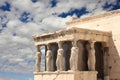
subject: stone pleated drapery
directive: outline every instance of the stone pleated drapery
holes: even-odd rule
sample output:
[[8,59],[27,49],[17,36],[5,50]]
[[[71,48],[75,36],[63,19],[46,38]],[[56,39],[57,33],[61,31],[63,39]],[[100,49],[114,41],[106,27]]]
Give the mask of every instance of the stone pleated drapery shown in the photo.
[[62,47],[62,42],[58,42],[58,46],[59,48],[57,52],[57,57],[56,61],[57,71],[63,71],[64,69],[64,51]]
[[50,47],[49,43],[47,46],[46,59],[46,71],[51,71],[52,58],[52,52],[50,48]]
[[72,44],[71,52],[70,61],[70,68],[73,72],[74,71],[78,70],[78,60],[79,48],[77,46],[77,41],[73,41]]
[[41,56],[42,54],[39,48],[39,46],[37,46],[36,59],[36,72],[40,72],[40,68],[41,60]]
[[86,48],[88,52],[88,67],[89,71],[95,71],[95,65],[96,61],[95,56],[95,52],[94,43],[96,42],[90,41],[86,46]]

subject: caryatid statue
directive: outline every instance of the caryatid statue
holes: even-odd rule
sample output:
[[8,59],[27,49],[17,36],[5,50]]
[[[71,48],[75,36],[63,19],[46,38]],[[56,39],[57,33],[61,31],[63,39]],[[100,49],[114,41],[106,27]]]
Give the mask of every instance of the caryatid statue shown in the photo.
[[74,71],[78,70],[78,60],[79,48],[77,46],[77,41],[74,40],[72,43],[71,53],[70,60],[70,68],[73,72]]
[[50,49],[50,45],[48,43],[47,47],[46,58],[46,71],[51,71],[52,58],[52,51]]
[[57,57],[56,61],[57,71],[63,71],[64,69],[64,51],[62,47],[62,42],[58,42],[58,46],[59,48],[57,52]]
[[40,68],[41,60],[41,56],[42,54],[39,48],[39,46],[37,46],[37,50],[36,57],[36,72],[40,72]]
[[94,43],[96,42],[89,42],[86,46],[86,48],[88,52],[88,68],[90,71],[94,71],[95,69],[95,62],[96,64],[95,54]]

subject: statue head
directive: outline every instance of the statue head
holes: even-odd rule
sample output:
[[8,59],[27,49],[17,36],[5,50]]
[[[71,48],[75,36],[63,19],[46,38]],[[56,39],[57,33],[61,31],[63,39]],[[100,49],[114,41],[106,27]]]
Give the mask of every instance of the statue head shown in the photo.
[[78,41],[74,40],[72,42],[73,47],[77,47],[77,42]]

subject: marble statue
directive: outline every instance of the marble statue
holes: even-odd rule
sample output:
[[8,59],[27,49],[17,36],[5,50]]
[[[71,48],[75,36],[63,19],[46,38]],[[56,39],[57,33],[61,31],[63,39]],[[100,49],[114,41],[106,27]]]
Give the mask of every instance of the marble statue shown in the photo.
[[57,52],[57,57],[56,61],[57,71],[61,71],[64,70],[64,50],[62,48],[62,43],[58,43],[58,46],[59,48]]
[[50,50],[50,46],[48,44],[47,48],[46,57],[46,71],[51,71],[52,58],[52,51]]
[[74,46],[71,48],[71,52],[70,63],[70,69],[74,71],[78,70],[78,58],[79,48],[77,46],[76,41],[73,41],[72,45]]
[[37,52],[36,55],[36,72],[40,72],[40,70],[41,58],[42,53],[41,52]]
[[96,62],[95,58],[95,54],[94,43],[93,42],[91,43],[89,45],[89,42],[86,46],[86,48],[88,52],[88,68],[90,71],[94,71],[95,69],[95,62]]

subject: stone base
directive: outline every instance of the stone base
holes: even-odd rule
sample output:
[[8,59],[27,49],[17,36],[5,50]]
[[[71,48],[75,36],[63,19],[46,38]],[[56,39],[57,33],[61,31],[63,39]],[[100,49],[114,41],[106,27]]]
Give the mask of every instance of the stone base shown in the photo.
[[34,80],[97,80],[97,71],[77,71],[71,72],[73,71],[69,72],[71,71],[63,71],[57,72],[58,71],[54,72],[34,72]]

